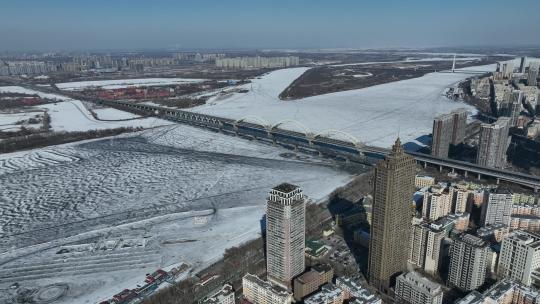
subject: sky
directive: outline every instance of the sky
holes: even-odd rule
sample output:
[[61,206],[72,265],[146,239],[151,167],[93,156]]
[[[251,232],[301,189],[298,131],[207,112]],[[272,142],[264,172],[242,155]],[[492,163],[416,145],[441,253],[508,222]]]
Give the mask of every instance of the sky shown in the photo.
[[331,0],[264,0],[227,0],[178,0],[174,1],[154,0],[0,0],[0,51],[112,50],[117,49],[162,49],[166,48],[193,49],[294,48],[361,48],[475,46],[511,46],[540,44],[540,0],[522,0],[518,2],[494,0]]

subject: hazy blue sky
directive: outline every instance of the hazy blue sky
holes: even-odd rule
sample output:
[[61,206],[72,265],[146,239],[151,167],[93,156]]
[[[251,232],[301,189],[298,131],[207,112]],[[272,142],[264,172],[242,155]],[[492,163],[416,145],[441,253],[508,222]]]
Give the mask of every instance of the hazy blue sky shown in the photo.
[[273,48],[392,47],[408,47],[492,45],[540,44],[540,0],[503,1],[495,0],[372,0],[325,0],[276,0],[256,1],[230,0],[226,1],[190,0],[165,1],[153,0],[0,0],[0,50],[61,50],[150,48]]

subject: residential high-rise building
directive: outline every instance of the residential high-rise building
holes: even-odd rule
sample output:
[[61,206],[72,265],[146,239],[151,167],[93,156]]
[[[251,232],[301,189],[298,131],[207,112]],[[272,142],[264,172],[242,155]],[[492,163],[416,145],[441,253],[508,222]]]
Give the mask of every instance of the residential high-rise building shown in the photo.
[[507,62],[503,63],[502,68],[502,73],[504,78],[507,79],[511,79],[513,76],[513,68],[514,68],[512,60]]
[[409,248],[409,257],[408,262],[413,265],[413,267],[419,268],[432,275],[437,275],[442,258],[442,243],[445,236],[445,232],[440,225],[434,224],[423,223],[421,224],[417,224],[412,226]]
[[525,73],[525,67],[526,61],[526,57],[522,56],[520,62],[519,73]]
[[486,201],[482,204],[481,215],[480,219],[482,226],[501,224],[508,226],[510,226],[511,217],[512,213],[513,201],[512,193],[508,189],[500,188],[490,190],[486,197]]
[[531,286],[531,273],[540,267],[540,236],[538,235],[519,230],[517,230],[512,232],[503,240],[500,253],[497,271],[499,276],[506,277],[516,280],[527,286]]
[[283,183],[272,189],[267,200],[266,217],[266,234],[267,266],[268,280],[290,289],[292,285],[292,279],[303,272],[305,268],[305,259],[304,255],[305,247],[305,218],[306,200],[301,189],[297,186],[286,183]]
[[506,153],[510,143],[509,128],[510,121],[508,117],[500,117],[494,124],[483,124],[481,125],[479,142],[476,163],[480,165],[488,167],[500,168],[504,168],[506,164]]
[[431,155],[441,157],[448,157],[448,151],[450,147],[450,144],[455,145],[462,143],[465,138],[465,130],[467,126],[467,109],[461,108],[451,112],[448,114],[443,114],[436,117],[433,121],[433,136],[431,148]]
[[450,254],[450,265],[448,279],[448,283],[459,288],[459,289],[467,291],[476,289],[484,283],[486,275],[487,259],[489,248],[483,240],[475,236],[468,234],[463,234],[454,241],[451,247]]
[[442,304],[443,294],[442,286],[422,276],[416,272],[410,272],[405,274],[401,274],[396,281],[396,303],[423,304]]
[[291,303],[293,299],[292,294],[288,292],[284,289],[278,286],[273,285],[269,282],[265,281],[254,275],[247,273],[242,279],[243,296],[250,302],[254,304],[287,304]]
[[510,121],[509,123],[510,127],[515,127],[517,124],[518,119],[523,107],[522,105],[524,96],[522,91],[518,90],[514,90],[511,94],[510,97],[510,101],[508,105],[508,109],[506,113],[502,115],[505,116],[510,117]]
[[452,138],[453,116],[447,114],[443,114],[438,116],[434,119],[433,125],[432,138],[432,143],[431,154],[434,156],[447,158],[449,151],[449,146],[451,142]]
[[467,122],[467,109],[461,108],[451,112],[450,114],[443,114],[436,117],[433,122],[432,141],[432,155],[440,157],[448,157],[448,153],[450,144],[456,145],[464,141]]
[[527,78],[527,82],[528,86],[537,86],[537,80],[539,72],[539,63],[533,62],[534,63],[530,63]]
[[458,109],[454,110],[449,114],[453,116],[453,124],[452,133],[451,144],[456,145],[464,142],[467,123],[467,109],[463,108]]
[[432,186],[429,190],[424,192],[423,202],[422,207],[422,214],[423,218],[428,219],[433,221],[439,218],[451,213],[452,209],[453,196],[453,192],[449,191],[447,188],[438,186]]
[[413,215],[412,200],[414,191],[415,171],[415,159],[405,153],[398,137],[391,151],[384,160],[378,163],[375,168],[374,192],[371,231],[369,249],[368,276],[369,282],[383,293],[387,293],[389,288],[394,282],[397,275],[406,270],[408,254],[408,247],[403,245],[403,240],[409,240]]

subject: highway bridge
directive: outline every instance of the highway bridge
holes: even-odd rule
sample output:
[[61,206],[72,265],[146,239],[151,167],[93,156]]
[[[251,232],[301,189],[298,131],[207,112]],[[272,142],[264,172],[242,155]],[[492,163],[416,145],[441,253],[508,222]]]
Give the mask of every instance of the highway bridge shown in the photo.
[[[277,145],[281,145],[296,150],[339,158],[347,162],[354,162],[364,164],[373,164],[384,158],[391,150],[382,148],[365,145],[351,135],[338,130],[329,130],[316,134],[311,132],[299,122],[287,119],[272,125],[257,117],[246,117],[236,120],[154,105],[139,103],[134,103],[118,101],[99,101],[103,104],[124,110],[147,115],[154,115],[164,119],[200,127],[231,135],[267,142]],[[531,188],[537,192],[540,188],[540,177],[498,169],[485,167],[466,162],[444,158],[440,158],[417,152],[407,152],[415,158],[417,162],[425,166],[430,165],[438,166],[440,170],[445,168],[463,173],[465,175],[474,174],[479,178],[492,178],[498,182],[503,181]],[[294,124],[299,131],[294,131],[281,128],[286,124]],[[333,138],[336,134],[348,140]]]

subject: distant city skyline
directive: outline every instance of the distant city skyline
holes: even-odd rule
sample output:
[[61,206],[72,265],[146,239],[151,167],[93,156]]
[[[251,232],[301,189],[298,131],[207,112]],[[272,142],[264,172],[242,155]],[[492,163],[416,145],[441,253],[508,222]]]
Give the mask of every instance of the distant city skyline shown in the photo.
[[192,49],[317,48],[389,48],[394,47],[505,46],[538,44],[534,31],[540,27],[540,19],[535,15],[540,9],[540,2],[529,0],[521,1],[517,7],[503,1],[473,2],[461,0],[449,2],[438,2],[423,0],[404,2],[392,0],[373,2],[347,0],[338,2],[320,1],[276,1],[260,3],[241,0],[221,1],[133,1],[121,0],[112,2],[100,0],[90,2],[68,1],[42,1],[30,0],[4,2],[0,11],[0,51],[42,51],[140,49]]

